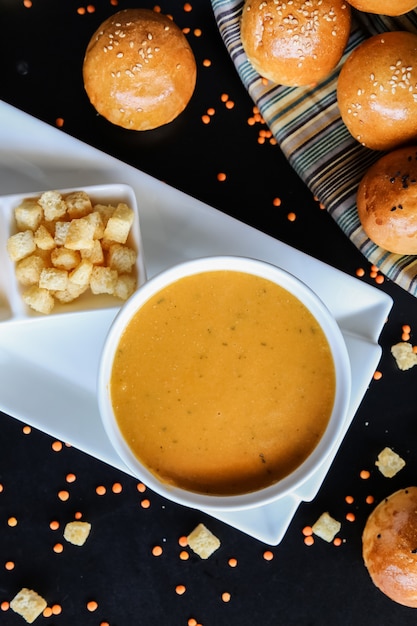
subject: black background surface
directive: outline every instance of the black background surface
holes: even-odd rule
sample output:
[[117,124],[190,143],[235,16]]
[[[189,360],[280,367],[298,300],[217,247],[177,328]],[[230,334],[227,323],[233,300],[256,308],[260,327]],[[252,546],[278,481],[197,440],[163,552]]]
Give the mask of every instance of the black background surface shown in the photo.
[[[394,490],[417,483],[417,452],[416,368],[401,373],[390,354],[391,345],[401,340],[401,325],[416,323],[417,300],[387,280],[379,288],[394,297],[394,306],[380,339],[383,352],[379,367],[383,377],[372,382],[327,477],[314,502],[302,504],[280,545],[272,548],[202,513],[177,506],[150,492],[138,493],[136,480],[66,445],[60,453],[52,450],[53,439],[40,432],[23,433],[24,422],[0,415],[0,602],[9,601],[22,586],[33,587],[52,604],[61,604],[62,614],[49,618],[39,617],[36,623],[67,626],[109,624],[113,626],[151,625],[186,626],[191,617],[204,626],[250,626],[258,624],[290,626],[415,624],[417,612],[393,603],[373,586],[361,558],[361,532],[372,507],[364,498],[373,494],[376,503]],[[34,0],[30,9],[15,0],[0,0],[0,53],[1,65],[0,98],[50,124],[63,117],[64,131],[351,275],[361,266],[366,271],[362,280],[374,285],[368,262],[347,239],[287,163],[277,146],[257,143],[262,124],[251,126],[246,121],[253,115],[253,103],[243,87],[219,35],[209,0],[195,0],[190,12],[184,10],[184,3],[172,0],[160,1],[161,12],[170,13],[181,28],[190,28],[188,38],[196,56],[199,72],[195,94],[185,112],[168,126],[141,134],[114,127],[95,113],[83,89],[81,67],[88,40],[103,20],[117,10],[132,7],[154,7],[153,3],[121,0],[117,6],[97,0],[91,13],[77,0]],[[222,540],[221,548],[206,562],[191,553],[187,561],[180,560],[178,538],[189,533],[201,520]],[[309,548],[303,542],[302,528],[313,523],[324,510],[342,522],[340,547],[318,540]],[[93,525],[91,535],[82,549],[65,545],[63,554],[53,552],[64,524],[78,511]],[[377,454],[388,445],[406,459],[406,467],[393,479],[384,478],[374,465]],[[22,625],[23,619],[9,610],[0,612],[0,624]],[[216,110],[209,125],[203,124],[201,118],[211,106]],[[56,493],[67,487],[72,497],[61,503]],[[89,614],[85,605],[91,599],[98,601],[98,610]],[[224,92],[235,105],[229,111],[220,98]],[[157,558],[150,552],[155,544],[163,546],[163,555]],[[64,477],[71,471],[78,479],[68,486]],[[51,531],[49,521],[60,520],[61,530]],[[187,586],[184,596],[175,593],[177,583]],[[371,470],[369,480],[360,479],[361,469]],[[112,493],[112,485],[121,482],[123,493]],[[96,486],[106,485],[106,495],[97,496]],[[148,510],[140,506],[144,496],[152,503]],[[275,557],[269,562],[262,555],[268,548]],[[226,172],[226,182],[217,181],[217,172]],[[228,566],[230,556],[239,560],[236,568]],[[353,523],[344,518],[349,511],[357,516]],[[12,515],[19,521],[15,528],[7,523]],[[231,594],[230,602],[222,602],[223,591]],[[11,572],[4,567],[9,560],[16,564]],[[279,207],[272,205],[275,197],[282,199]],[[290,211],[296,214],[295,222],[287,219]],[[354,496],[353,504],[346,503],[345,496]],[[211,61],[210,68],[203,65],[204,58]]]

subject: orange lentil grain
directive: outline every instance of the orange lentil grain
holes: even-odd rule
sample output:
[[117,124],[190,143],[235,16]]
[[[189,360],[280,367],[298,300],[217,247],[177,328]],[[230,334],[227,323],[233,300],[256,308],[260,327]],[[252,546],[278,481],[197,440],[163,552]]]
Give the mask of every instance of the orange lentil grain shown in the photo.
[[18,522],[16,517],[12,516],[10,517],[9,517],[7,522],[10,527],[14,527],[17,526]]
[[53,612],[51,607],[47,606],[43,611],[42,615],[46,618],[48,618],[52,616]]
[[228,602],[231,600],[231,594],[228,592],[223,592],[221,596],[223,602],[227,603]]
[[307,536],[311,536],[313,534],[313,530],[311,526],[309,524],[302,529],[302,534],[307,537]]
[[356,272],[355,272],[357,277],[363,277],[365,274],[365,270],[362,268],[357,268]]
[[294,222],[296,219],[296,214],[294,212],[290,212],[289,214],[288,212],[287,218],[290,222]]
[[205,115],[202,115],[201,119],[204,124],[209,124],[211,120],[210,116],[207,114],[203,114]]
[[112,492],[116,494],[120,494],[123,490],[123,487],[121,483],[119,482],[115,482],[112,486]]
[[90,14],[95,12],[95,6],[90,4],[90,5],[87,6],[87,12],[90,13]]
[[263,558],[267,561],[271,561],[274,557],[273,551],[267,550],[263,553]]
[[360,474],[360,478],[364,479],[365,480],[370,478],[370,471],[368,470],[361,470]]
[[275,137],[271,137],[269,142],[271,146],[272,145],[277,145],[277,141]]
[[375,500],[374,496],[370,495],[368,495],[365,500],[367,504],[373,504]]
[[312,546],[314,544],[315,540],[313,535],[309,536],[304,537],[304,541],[305,545],[310,546]]
[[155,545],[152,549],[152,555],[156,557],[161,556],[163,552],[163,550],[161,546],[159,545]]
[[194,32],[194,36],[199,37],[202,35],[202,32],[200,28],[195,28],[193,32]]
[[372,264],[370,270],[373,272],[378,272],[378,267],[374,264]]
[[417,353],[417,345],[414,345],[412,348],[413,353]]
[[141,493],[145,492],[146,488],[146,486],[142,483],[141,482],[137,484],[137,490]]
[[224,93],[222,93],[220,98],[222,102],[227,102],[227,101],[229,98],[228,94]]
[[64,119],[60,117],[58,117],[57,119],[56,117],[55,123],[58,128],[62,128],[64,125]]
[[281,206],[282,201],[281,200],[279,197],[275,197],[273,200],[273,206],[277,206],[275,207]]
[[255,125],[255,121],[254,117],[251,117],[247,119],[247,123],[249,126],[253,126]]
[[192,11],[192,7],[191,3],[185,3],[183,7],[183,10],[186,12],[190,12]]
[[346,515],[346,520],[352,522],[354,522],[356,518],[355,514],[352,512],[348,512]]
[[182,595],[185,593],[186,589],[185,585],[181,584],[179,584],[175,587],[175,591],[178,595]]
[[58,554],[62,553],[64,549],[63,544],[61,543],[56,543],[53,547],[53,551]]
[[265,138],[262,136],[258,136],[257,142],[259,143],[257,144],[263,145],[265,142]]
[[410,340],[410,334],[408,333],[403,332],[401,336],[402,341],[406,342]]
[[378,273],[376,270],[371,270],[370,273],[370,277],[375,279],[377,277]]
[[52,443],[52,447],[53,451],[58,452],[59,452],[62,450],[63,446],[62,442],[57,440]]
[[54,604],[51,608],[53,616],[54,615],[58,615],[62,613],[62,609],[61,605],[57,604]]
[[402,331],[409,334],[411,333],[411,326],[409,324],[405,324],[403,325],[402,326]]
[[15,567],[15,563],[12,561],[7,561],[5,564],[5,569],[9,571],[12,571]]
[[89,602],[88,600],[86,607],[88,611],[92,612],[96,611],[98,607],[98,603],[94,600],[90,600]]
[[233,109],[235,105],[234,101],[230,100],[228,100],[225,104],[226,108],[230,110],[231,109]]
[[197,626],[197,620],[194,618],[189,618],[187,624],[187,626]]
[[375,282],[378,284],[380,284],[384,283],[385,279],[385,278],[382,274],[378,274],[375,278]]
[[102,623],[101,621],[99,626],[110,626],[109,622],[103,621]]
[[187,536],[184,535],[179,537],[178,542],[181,547],[186,547],[188,545],[188,541]]
[[25,7],[26,8],[31,8],[32,6],[32,1],[30,0],[23,0],[23,4]]
[[350,495],[346,496],[345,499],[346,503],[351,504],[354,502],[354,497]]
[[32,429],[31,428],[30,426],[26,425],[22,428],[23,433],[26,434],[30,434]]
[[77,520],[80,520],[82,518],[82,514],[81,512],[77,512],[74,514],[74,518]]
[[204,59],[202,64],[203,64],[204,67],[210,67],[211,65],[211,60],[209,59]]
[[8,601],[2,601],[0,605],[1,610],[4,611],[10,610],[9,609],[10,605]]
[[66,482],[71,483],[76,481],[76,475],[73,473],[68,473],[66,476]]
[[70,497],[70,495],[68,491],[66,490],[60,490],[58,493],[58,498],[62,501],[67,501]]
[[217,180],[220,182],[224,182],[226,179],[226,174],[223,172],[221,172],[217,174]]
[[237,559],[233,557],[230,557],[228,561],[228,565],[233,568],[237,567],[238,563]]
[[151,504],[149,499],[143,499],[141,502],[141,507],[145,509],[151,508],[150,507]]
[[77,13],[80,15],[84,15],[86,12],[86,11],[84,7],[80,7],[77,9]]
[[179,556],[180,560],[184,560],[182,561],[188,560],[190,555],[189,554],[186,550],[182,550],[179,554]]
[[2,492],[4,488],[3,484],[0,483],[0,494]]
[[376,380],[380,380],[382,377],[382,372],[378,370],[376,370],[373,375],[373,379]]
[[102,485],[98,485],[95,490],[97,494],[97,495],[102,496],[106,494],[106,487]]
[[52,520],[49,525],[50,529],[56,531],[54,530],[58,530],[60,525],[58,521],[54,520]]
[[333,541],[333,545],[336,545],[334,546],[339,547],[341,544],[342,546],[342,539],[340,537],[336,537]]
[[207,114],[211,116],[213,116],[215,114],[215,110],[214,107],[209,107],[207,110]]

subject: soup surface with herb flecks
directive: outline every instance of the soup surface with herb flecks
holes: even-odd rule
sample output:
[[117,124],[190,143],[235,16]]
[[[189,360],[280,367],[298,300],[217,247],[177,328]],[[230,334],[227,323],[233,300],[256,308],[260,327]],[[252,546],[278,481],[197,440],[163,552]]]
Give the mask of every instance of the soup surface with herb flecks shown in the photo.
[[194,492],[212,495],[239,495],[269,486],[291,473],[309,456],[323,435],[332,411],[335,395],[335,369],[329,344],[318,322],[303,303],[288,291],[269,280],[244,272],[217,269],[181,278],[152,297],[134,314],[121,337],[113,364],[110,387],[112,405],[121,433],[137,458],[162,481]]

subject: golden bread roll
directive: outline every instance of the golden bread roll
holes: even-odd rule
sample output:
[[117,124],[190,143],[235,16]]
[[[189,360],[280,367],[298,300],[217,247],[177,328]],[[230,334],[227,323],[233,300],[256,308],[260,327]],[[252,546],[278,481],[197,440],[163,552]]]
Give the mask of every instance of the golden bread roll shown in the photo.
[[363,559],[373,582],[382,592],[397,603],[410,607],[417,607],[417,487],[412,486],[394,493],[380,503],[369,516],[364,529],[362,539]]
[[246,0],[243,7],[241,22],[241,41],[247,57],[259,74],[275,83],[288,86],[312,85],[324,78],[340,61],[350,34],[351,14],[349,5],[343,0],[293,0],[289,2],[278,0]]
[[417,34],[403,31],[396,31],[375,35],[364,41],[353,51],[344,64],[340,72],[337,85],[337,100],[342,119],[352,136],[363,145],[373,150],[389,150],[417,139]]
[[106,19],[91,38],[86,51],[83,66],[83,76],[85,89],[90,100],[97,112],[114,124],[133,130],[149,130],[171,122],[185,109],[194,91],[196,80],[196,64],[194,54],[183,32],[169,17],[147,9],[125,9]]
[[390,16],[398,16],[409,12],[417,6],[417,2],[414,0],[348,0],[350,5],[359,10],[365,12]]
[[417,254],[417,145],[398,149],[383,156],[366,172],[359,185],[357,195],[357,208],[360,221],[368,237],[375,243],[388,251],[404,255],[412,255]]

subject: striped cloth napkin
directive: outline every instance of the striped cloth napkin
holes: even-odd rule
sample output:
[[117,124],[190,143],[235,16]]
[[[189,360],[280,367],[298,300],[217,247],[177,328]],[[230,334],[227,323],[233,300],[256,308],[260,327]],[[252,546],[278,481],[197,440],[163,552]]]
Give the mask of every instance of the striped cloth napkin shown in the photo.
[[372,35],[390,30],[407,30],[417,33],[417,10],[396,18],[353,11],[352,31],[344,55],[338,67],[322,82],[313,88],[303,88],[285,87],[267,82],[255,71],[244,53],[240,38],[240,18],[243,4],[243,0],[211,0],[214,15],[223,41],[242,81],[290,164],[344,232],[371,263],[377,266],[382,273],[417,297],[417,256],[408,256],[389,253],[369,240],[360,225],[356,207],[356,193],[359,182],[366,171],[382,154],[363,147],[353,139],[340,118],[336,94],[337,79],[340,68],[347,56],[365,39]]

